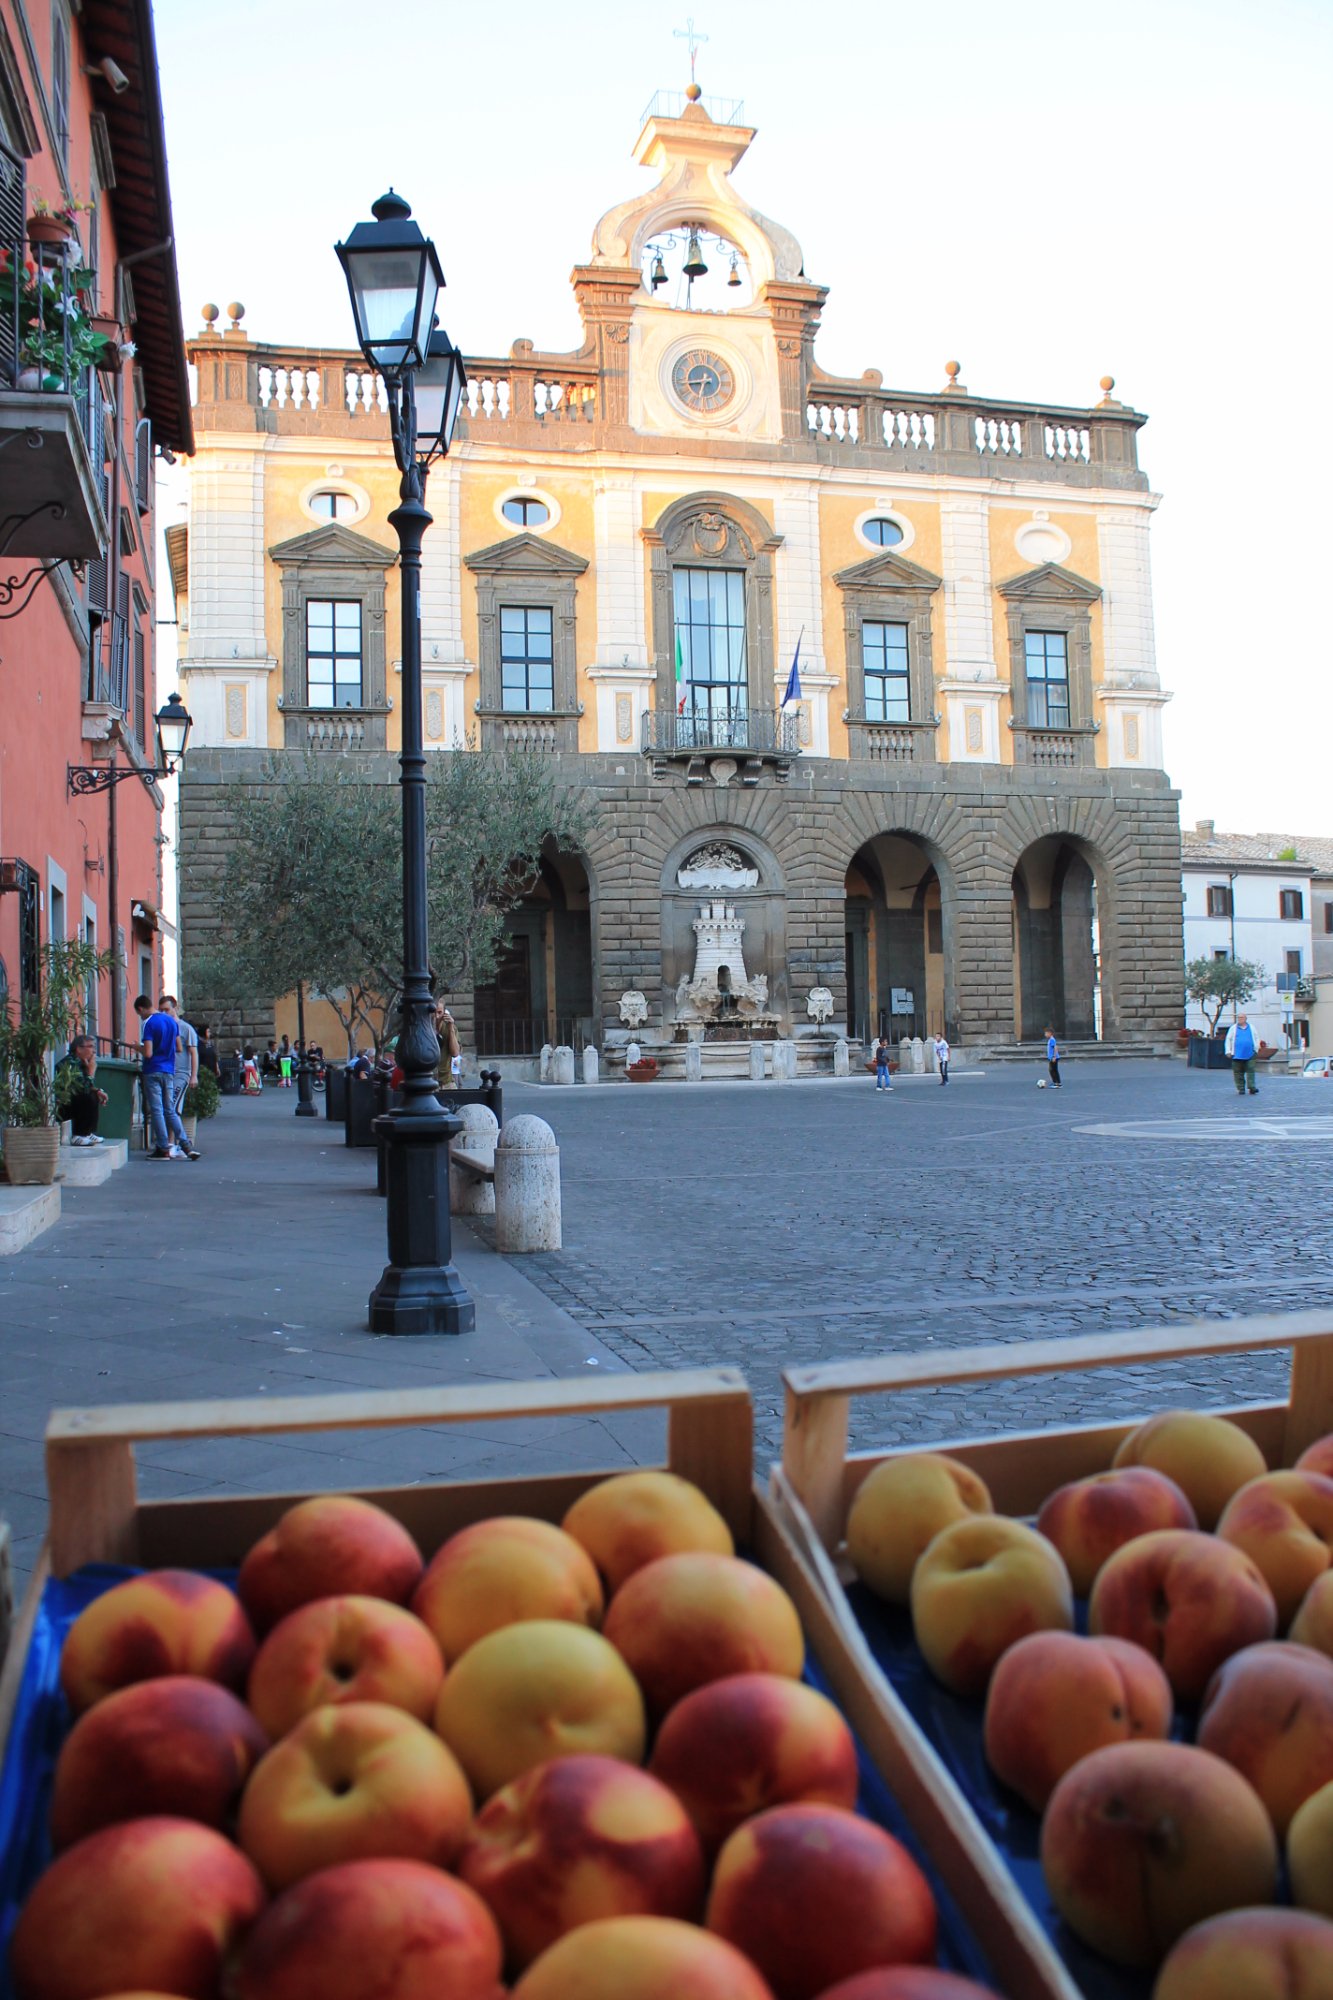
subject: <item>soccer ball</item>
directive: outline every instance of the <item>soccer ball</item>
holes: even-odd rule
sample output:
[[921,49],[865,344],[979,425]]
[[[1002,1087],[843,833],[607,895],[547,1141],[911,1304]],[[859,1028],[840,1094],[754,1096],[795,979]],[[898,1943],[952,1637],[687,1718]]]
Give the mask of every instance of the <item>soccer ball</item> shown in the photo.
[[1039,1078],[1037,1081],[1037,1087],[1044,1090],[1047,1086],[1047,1080],[1043,1078]]

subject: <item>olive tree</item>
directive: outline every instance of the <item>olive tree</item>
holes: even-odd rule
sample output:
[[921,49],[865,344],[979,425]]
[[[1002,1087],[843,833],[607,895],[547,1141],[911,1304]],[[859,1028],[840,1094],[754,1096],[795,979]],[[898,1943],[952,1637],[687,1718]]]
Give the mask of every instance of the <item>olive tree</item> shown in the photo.
[[1215,1035],[1222,1012],[1229,1006],[1241,1007],[1260,990],[1264,979],[1264,968],[1253,962],[1238,959],[1201,956],[1187,963],[1185,971],[1186,996],[1198,1004],[1208,1023],[1209,1035]]

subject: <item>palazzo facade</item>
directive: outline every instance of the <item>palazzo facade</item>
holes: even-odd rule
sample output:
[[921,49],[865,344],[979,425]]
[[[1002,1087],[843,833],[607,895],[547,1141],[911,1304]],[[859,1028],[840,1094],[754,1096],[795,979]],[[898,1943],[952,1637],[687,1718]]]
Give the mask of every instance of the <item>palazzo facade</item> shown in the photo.
[[[726,107],[658,99],[634,151],[656,182],[604,214],[572,282],[585,340],[567,355],[516,340],[505,358],[469,358],[467,400],[451,456],[431,474],[421,610],[427,746],[445,756],[519,744],[540,750],[597,805],[585,853],[549,855],[534,891],[514,914],[497,978],[454,1008],[478,1056],[524,1055],[550,1039],[619,1047],[794,1034],[811,1055],[836,1035],[929,1034],[980,1050],[1056,1033],[1149,1047],[1169,1041],[1182,1019],[1178,801],[1163,770],[1148,544],[1154,500],[1136,454],[1143,416],[1116,400],[1110,378],[1087,409],[1013,403],[969,393],[952,361],[937,392],[893,391],[875,369],[851,380],[826,375],[814,355],[826,290],[808,280],[796,240],[742,199],[730,176],[755,136]],[[262,344],[211,306],[188,354],[197,384],[188,522],[168,534],[180,621],[182,686],[196,726],[181,795],[185,958],[211,922],[210,872],[226,858],[228,781],[282,782],[272,753],[353,756],[392,782],[399,708],[397,555],[386,520],[398,492],[379,385],[353,352]]]

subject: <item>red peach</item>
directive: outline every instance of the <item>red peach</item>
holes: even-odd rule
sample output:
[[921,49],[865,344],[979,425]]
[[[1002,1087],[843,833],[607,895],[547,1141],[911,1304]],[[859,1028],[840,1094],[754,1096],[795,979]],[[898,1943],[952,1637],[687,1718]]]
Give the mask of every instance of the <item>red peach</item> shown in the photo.
[[567,1512],[561,1526],[587,1551],[612,1593],[636,1570],[661,1556],[696,1551],[733,1555],[735,1543],[725,1520],[696,1484],[664,1470],[643,1470],[616,1475],[600,1482],[579,1498]]
[[271,1737],[278,1739],[316,1708],[347,1701],[385,1702],[423,1721],[431,1719],[445,1672],[439,1650],[429,1631],[408,1610],[365,1595],[327,1598],[302,1607],[283,1619],[262,1643],[250,1673],[249,1703]]
[[412,1600],[412,1611],[428,1626],[450,1667],[474,1642],[510,1624],[534,1620],[561,1620],[592,1628],[600,1627],[605,1600],[592,1559],[572,1536],[542,1520],[520,1516],[498,1516],[475,1523],[452,1536],[433,1557]]
[[922,1871],[904,1847],[871,1821],[835,1808],[793,1804],[762,1813],[733,1832],[717,1858],[705,1921],[708,1929],[726,1938],[758,1965],[779,2000],[813,2000],[829,1986],[858,1972],[889,1964],[932,1962],[935,1953],[937,1916],[933,1895]]
[[735,1948],[695,1926],[667,1918],[632,1916],[601,1920],[573,1931],[546,1950],[515,1986],[510,2000],[773,2000],[773,1993],[756,1968]]
[[1161,1968],[1152,2000],[1333,2000],[1333,1922],[1300,1910],[1256,1908],[1233,1911],[1194,1927],[1177,1943]]
[[858,1793],[857,1754],[851,1731],[835,1706],[816,1690],[783,1676],[753,1673],[730,1676],[689,1693],[670,1710],[658,1734],[649,1767],[681,1800],[710,1856],[743,1821],[758,1811],[788,1803],[824,1804],[852,1809]]
[[1301,1471],[1311,1471],[1324,1476],[1333,1476],[1333,1432],[1320,1438],[1307,1447],[1296,1460],[1294,1469]]
[[238,1592],[259,1634],[265,1633],[296,1608],[325,1597],[351,1595],[378,1597],[399,1605],[407,1604],[424,1570],[421,1553],[409,1532],[381,1507],[352,1495],[326,1493],[295,1504],[250,1550],[239,1571]]
[[1276,1601],[1280,1630],[1287,1627],[1312,1583],[1327,1571],[1333,1558],[1333,1479],[1311,1471],[1286,1471],[1267,1474],[1250,1482],[1231,1500],[1218,1525],[1217,1536],[1247,1553],[1268,1582]]
[[1081,1758],[1110,1744],[1144,1738],[1164,1740],[1169,1736],[1173,1709],[1170,1685],[1160,1667],[1142,1648],[1113,1638],[1084,1638],[1061,1632],[1041,1632],[1020,1640],[1001,1657],[988,1688],[984,1727],[985,1753],[994,1773],[1037,1813],[1043,1811],[1057,1783]]
[[1127,1466],[1071,1482],[1057,1489],[1044,1503],[1036,1519],[1036,1529],[1050,1539],[1066,1563],[1076,1595],[1087,1596],[1103,1563],[1119,1548],[1144,1533],[1162,1529],[1196,1529],[1198,1524],[1192,1507],[1181,1489],[1163,1474],[1144,1466]]
[[646,1915],[698,1920],[706,1881],[699,1839],[677,1797],[646,1772],[611,1757],[575,1755],[538,1766],[493,1796],[478,1815],[458,1860],[457,1874],[483,1897],[500,1927],[511,1969],[521,1971],[562,1935],[592,1921],[613,1916]]
[[1178,1743],[1118,1744],[1095,1752],[1075,1765],[1057,1785],[1041,1825],[1041,1860],[1048,1891],[1065,1922],[1084,1941],[1119,1965],[1151,1968],[1192,1925],[1230,1909],[1274,1900],[1279,1853],[1268,1815],[1256,1794],[1232,1767],[1206,1751]]
[[1203,1412],[1177,1410],[1162,1412],[1140,1424],[1123,1439],[1112,1462],[1116,1468],[1143,1464],[1165,1474],[1186,1494],[1202,1530],[1211,1532],[1229,1500],[1244,1484],[1268,1470],[1262,1453],[1251,1437],[1231,1420]]
[[999,2000],[993,1991],[957,1974],[929,1967],[898,1966],[878,1968],[842,1981],[819,1996],[819,2000]]
[[706,1553],[688,1553],[660,1558],[637,1571],[615,1595],[604,1624],[604,1636],[619,1650],[641,1686],[650,1714],[659,1717],[693,1689],[733,1674],[757,1671],[799,1678],[805,1656],[800,1619],[787,1592],[755,1565],[736,1558]]
[[104,1828],[67,1849],[38,1880],[21,1913],[13,1936],[11,1964],[20,2000],[96,2000],[96,1996],[137,1987],[180,1995],[182,2000],[217,2000],[224,1964],[265,1903],[263,1887],[250,1862],[218,1833],[193,1821],[156,1815]]
[[234,1593],[217,1581],[189,1570],[161,1569],[131,1577],[102,1593],[77,1616],[67,1635],[61,1657],[61,1686],[76,1715],[114,1690],[141,1681],[179,1675],[196,1675],[241,1692],[255,1651],[254,1634]]
[[1177,1696],[1186,1701],[1200,1699],[1214,1671],[1234,1652],[1274,1636],[1278,1616],[1272,1594],[1255,1564],[1239,1550],[1202,1532],[1160,1530],[1136,1539],[1111,1557],[1097,1576],[1089,1606],[1089,1629],[1096,1636],[1119,1637],[1141,1646],[1159,1660]]
[[381,1703],[353,1702],[314,1710],[260,1761],[244,1793],[237,1830],[238,1842],[273,1889],[281,1889],[309,1874],[342,1862],[373,1857],[415,1859],[447,1868],[458,1854],[471,1819],[472,1795],[456,1759],[438,1737],[402,1710]]
[[1279,1837],[1283,1837],[1297,1808],[1325,1783],[1333,1782],[1333,1663],[1323,1654],[1300,1645],[1279,1642],[1254,1645],[1226,1660],[1211,1681],[1202,1707],[1196,1739],[1198,1746],[1220,1756],[1247,1778],[1268,1809]]
[[171,1676],[122,1688],[99,1702],[76,1722],[60,1751],[54,1775],[51,1815],[52,1844],[59,1850],[107,1825],[144,1816],[170,1816],[196,1820],[219,1829],[228,1825],[250,1771],[269,1746],[266,1734],[238,1698],[214,1682],[186,1676]]
[[500,1936],[487,1908],[472,1890],[432,1866],[410,1859],[361,1859],[324,1869],[285,1889],[266,1910],[249,1937],[235,1979],[235,2000],[373,2000],[502,2000]]
[[1037,1630],[1070,1630],[1074,1621],[1073,1592],[1062,1559],[1048,1540],[1016,1520],[996,1515],[980,1515],[957,1521],[937,1534],[919,1560],[912,1577],[911,1606],[915,1638],[933,1674],[955,1693],[967,1698],[981,1698],[997,1660],[1019,1639]]

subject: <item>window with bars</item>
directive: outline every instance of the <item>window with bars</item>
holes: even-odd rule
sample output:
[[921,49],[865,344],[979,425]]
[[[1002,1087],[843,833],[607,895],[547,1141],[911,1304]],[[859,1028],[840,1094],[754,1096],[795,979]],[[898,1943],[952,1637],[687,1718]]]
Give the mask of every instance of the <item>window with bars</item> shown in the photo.
[[554,710],[554,637],[552,609],[540,606],[500,606],[501,709],[511,712],[542,713]]
[[306,605],[306,665],[307,699],[309,707],[354,708],[363,704],[362,606],[360,600],[337,600],[309,599]]
[[745,608],[745,575],[743,571],[678,567],[672,572],[678,694],[679,713],[718,720],[739,720],[747,714],[748,684]]
[[1231,893],[1229,885],[1209,884],[1207,888],[1207,914],[1211,917],[1229,917],[1231,913]]
[[1067,729],[1070,725],[1070,697],[1067,635],[1063,632],[1029,630],[1024,633],[1028,713],[1027,722],[1029,727]]
[[1279,914],[1281,919],[1298,920],[1303,917],[1303,892],[1297,889],[1284,888],[1279,891]]
[[910,671],[907,623],[864,620],[861,627],[865,714],[867,721],[886,722],[907,722],[911,720]]

